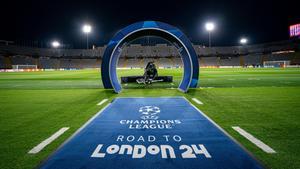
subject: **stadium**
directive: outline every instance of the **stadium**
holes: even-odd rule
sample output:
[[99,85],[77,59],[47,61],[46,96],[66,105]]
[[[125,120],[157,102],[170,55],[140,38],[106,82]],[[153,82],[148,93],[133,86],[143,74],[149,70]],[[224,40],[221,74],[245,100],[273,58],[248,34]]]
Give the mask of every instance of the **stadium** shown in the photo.
[[[84,42],[77,46],[56,38],[43,44],[36,41],[26,40],[10,40],[4,33],[0,35],[0,48],[0,169],[28,169],[32,168],[51,169],[154,169],[158,168],[187,169],[260,169],[264,168],[281,169],[297,169],[300,165],[300,113],[300,22],[298,13],[289,25],[284,25],[289,34],[274,40],[266,37],[266,41],[253,40],[248,36],[241,36],[236,43],[224,43],[213,38],[220,26],[215,22],[203,22],[201,26],[206,38],[202,44],[182,24],[171,21],[170,25],[167,18],[160,20],[145,19],[141,16],[138,20],[129,20],[120,25],[111,27],[102,43],[92,37],[97,30],[92,22],[79,25]],[[27,31],[28,36],[35,36],[34,32]],[[121,22],[121,17],[114,20]],[[186,2],[193,6],[194,2]]]
[[[299,40],[291,40],[289,41],[281,41],[262,44],[242,46],[220,47],[213,47],[209,48],[201,45],[193,45],[199,60],[201,68],[232,68],[255,67],[297,67],[300,65],[299,54]],[[5,45],[1,44],[1,71],[9,70],[13,68],[22,71],[23,68],[27,70],[34,69],[56,70],[63,69],[68,70],[100,68],[102,57],[106,47],[97,47],[94,49],[52,49],[25,47],[21,47],[12,45]],[[179,68],[183,67],[180,55],[175,47],[169,44],[163,43],[165,44],[157,44],[150,46],[144,46],[140,44],[131,44],[125,47],[122,51],[121,57],[118,63],[118,69],[126,69],[143,68],[148,61],[154,60],[159,68]]]

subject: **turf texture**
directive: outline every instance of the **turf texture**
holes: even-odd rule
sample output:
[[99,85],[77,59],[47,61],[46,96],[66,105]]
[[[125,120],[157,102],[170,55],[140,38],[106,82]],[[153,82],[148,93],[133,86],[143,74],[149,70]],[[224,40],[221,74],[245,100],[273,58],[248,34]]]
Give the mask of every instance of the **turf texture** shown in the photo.
[[[35,72],[0,73],[0,169],[25,169],[34,168],[51,153],[65,140],[105,105],[96,106],[102,99],[107,98],[111,101],[114,97],[125,96],[131,97],[138,96],[183,96],[190,100],[195,97],[202,101],[203,105],[194,104],[223,128],[243,145],[269,168],[280,169],[298,169],[300,164],[300,69],[274,69],[250,68],[248,69],[200,69],[200,81],[199,88],[191,90],[187,93],[182,93],[175,89],[180,82],[182,75],[182,69],[167,69],[159,70],[159,75],[171,75],[175,78],[173,83],[158,83],[146,86],[135,84],[123,84],[124,90],[118,95],[109,90],[103,89],[99,70],[91,70]],[[273,148],[278,153],[274,154],[267,154],[234,131],[230,126],[239,126],[252,134]],[[26,152],[61,128],[66,126],[71,128],[68,131],[36,155],[31,155]],[[118,76],[141,75],[144,70],[118,70]]]

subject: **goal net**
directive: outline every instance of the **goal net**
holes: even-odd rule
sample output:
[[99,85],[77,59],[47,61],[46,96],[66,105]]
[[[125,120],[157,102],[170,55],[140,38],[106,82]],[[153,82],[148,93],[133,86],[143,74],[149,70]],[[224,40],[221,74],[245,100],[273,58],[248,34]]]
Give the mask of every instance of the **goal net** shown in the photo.
[[290,61],[264,61],[263,63],[264,67],[268,67],[266,68],[271,67],[271,68],[278,67],[288,67],[286,66],[290,65]]
[[37,69],[37,65],[12,65],[12,68],[15,69]]

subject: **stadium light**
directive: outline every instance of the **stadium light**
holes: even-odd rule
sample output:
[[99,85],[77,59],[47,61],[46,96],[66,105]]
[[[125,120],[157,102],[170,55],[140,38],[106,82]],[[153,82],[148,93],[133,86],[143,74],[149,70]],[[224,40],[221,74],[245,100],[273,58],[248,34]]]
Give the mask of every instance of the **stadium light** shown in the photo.
[[54,48],[58,48],[60,45],[61,44],[57,41],[53,41],[52,44],[53,49]]
[[243,45],[247,44],[248,40],[247,38],[241,38],[240,41],[241,44]]
[[215,24],[212,22],[208,22],[205,24],[205,28],[207,32],[208,30],[209,38],[209,47],[211,47],[211,33],[215,28]]
[[206,30],[209,32],[213,31],[215,27],[214,23],[210,22],[207,22],[205,25]]
[[89,33],[91,32],[91,26],[86,24],[87,25],[84,25],[82,29],[83,29],[83,32],[88,34]]
[[86,34],[87,40],[87,50],[89,48],[88,41],[88,37],[89,33],[93,30],[92,29],[91,25],[85,24],[84,26],[83,24],[82,31]]

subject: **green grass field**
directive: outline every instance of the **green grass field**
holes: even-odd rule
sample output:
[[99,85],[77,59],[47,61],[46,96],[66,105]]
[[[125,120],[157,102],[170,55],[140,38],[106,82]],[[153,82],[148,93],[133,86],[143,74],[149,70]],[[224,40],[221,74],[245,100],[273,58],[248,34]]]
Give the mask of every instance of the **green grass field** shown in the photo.
[[[181,81],[182,69],[171,69],[159,70],[159,75],[174,75],[174,83],[159,83],[148,86],[133,84],[125,84],[123,92],[117,95],[110,90],[103,89],[99,71],[95,70],[36,72],[0,73],[0,169],[25,169],[34,168],[61,144],[65,140],[105,105],[97,106],[96,104],[105,98],[112,99],[119,96],[183,96],[190,100],[195,97],[201,100],[205,105],[195,105],[210,117],[243,145],[269,168],[280,169],[300,169],[300,69],[200,69],[200,88],[191,90],[187,93],[182,93],[175,89]],[[230,126],[240,126],[273,148],[278,153],[274,154],[267,154],[234,131]],[[71,127],[68,131],[36,155],[31,155],[26,152],[61,128],[66,126]],[[133,75],[141,75],[143,70],[123,70],[118,72],[118,76]]]

